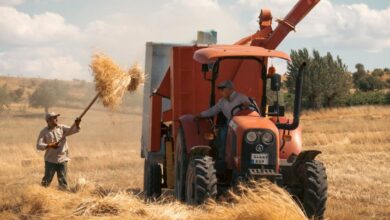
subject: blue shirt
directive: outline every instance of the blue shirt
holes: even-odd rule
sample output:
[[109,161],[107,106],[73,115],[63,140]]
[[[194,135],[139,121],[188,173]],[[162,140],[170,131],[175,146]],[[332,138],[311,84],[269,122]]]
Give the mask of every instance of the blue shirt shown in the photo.
[[214,116],[221,112],[222,110],[222,112],[227,119],[231,119],[231,110],[236,106],[245,103],[245,102],[250,103],[248,97],[240,93],[238,93],[234,91],[227,100],[227,98],[222,98],[212,107],[202,112],[201,113],[201,117],[209,117]]

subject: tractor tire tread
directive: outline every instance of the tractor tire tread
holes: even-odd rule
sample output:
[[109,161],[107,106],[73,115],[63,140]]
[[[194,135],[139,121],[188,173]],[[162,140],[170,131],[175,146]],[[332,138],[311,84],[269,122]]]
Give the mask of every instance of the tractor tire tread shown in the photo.
[[304,181],[304,187],[305,187],[303,195],[303,206],[305,210],[306,214],[309,218],[320,219],[324,219],[325,206],[327,198],[327,180],[326,171],[323,163],[313,160],[305,162],[305,168],[306,166]]
[[214,162],[213,162],[211,157],[207,156],[206,156],[199,158],[195,158],[193,161],[195,168],[196,180],[197,184],[195,188],[196,189],[197,197],[195,202],[198,204],[202,204],[203,203],[209,198],[215,198],[217,194],[217,185],[216,172],[214,166]]

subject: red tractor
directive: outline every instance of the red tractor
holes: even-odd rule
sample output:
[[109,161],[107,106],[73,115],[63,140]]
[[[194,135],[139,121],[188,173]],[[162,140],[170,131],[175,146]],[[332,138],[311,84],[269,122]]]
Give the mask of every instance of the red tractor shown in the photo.
[[[272,92],[277,94],[280,89],[281,76],[268,67],[268,58],[276,58],[290,61],[289,55],[274,49],[306,14],[317,4],[319,0],[300,0],[284,20],[279,20],[279,24],[274,31],[271,26],[272,17],[270,10],[262,10],[259,19],[260,30],[232,45],[213,45],[169,46],[162,44],[147,44],[147,51],[153,59],[146,59],[146,70],[151,80],[145,84],[144,114],[141,156],[145,158],[144,177],[144,188],[147,198],[155,198],[161,196],[162,188],[173,189],[176,198],[190,204],[201,204],[207,199],[216,198],[230,188],[245,180],[265,178],[284,188],[294,196],[308,217],[323,218],[327,196],[327,179],[324,165],[314,158],[321,152],[313,150],[302,151],[301,129],[299,122],[304,64],[297,70],[294,109],[292,121],[284,116],[284,108],[278,101],[268,104],[267,93],[267,81]],[[229,121],[223,114],[198,121],[193,116],[214,105],[220,97],[215,91],[215,85],[226,80],[234,82],[236,91],[247,95],[251,101],[248,109],[239,104],[232,109]],[[150,51],[150,46],[158,50]],[[225,135],[221,134],[225,128]]]

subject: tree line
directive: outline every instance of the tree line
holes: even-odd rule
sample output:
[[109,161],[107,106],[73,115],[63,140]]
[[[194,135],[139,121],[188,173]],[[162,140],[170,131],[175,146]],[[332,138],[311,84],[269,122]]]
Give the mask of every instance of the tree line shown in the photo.
[[6,110],[10,105],[11,103],[15,103],[28,102],[31,107],[38,108],[43,108],[47,113],[50,107],[57,105],[59,100],[68,99],[68,86],[65,84],[57,80],[43,81],[39,86],[37,86],[33,93],[27,94],[27,101],[25,97],[26,88],[23,86],[13,90],[11,89],[5,84],[0,87],[0,111]]
[[291,109],[293,99],[295,92],[295,79],[298,73],[298,69],[302,62],[306,62],[307,65],[303,74],[303,84],[302,107],[306,109],[314,109],[344,106],[381,104],[390,104],[390,69],[386,68],[382,69],[378,68],[370,72],[366,70],[363,64],[359,63],[355,65],[356,71],[352,73],[348,71],[347,67],[342,61],[340,57],[333,57],[329,52],[322,57],[318,50],[313,50],[311,54],[306,49],[292,50],[290,55],[292,60],[288,65],[286,79],[283,85],[287,91],[284,95],[285,104]]
[[[76,80],[69,82],[58,80],[46,80],[38,84],[34,83],[34,89],[32,92],[28,92],[26,88],[22,86],[16,89],[10,89],[6,84],[0,85],[0,112],[9,109],[11,103],[27,103],[30,107],[43,109],[46,113],[50,111],[50,108],[57,106],[73,108],[84,108],[87,103],[89,103],[96,93],[92,83],[88,83],[84,81]],[[123,101],[123,105],[130,108],[139,107],[142,103],[142,96],[125,95]]]
[[12,90],[8,88],[7,84],[3,84],[5,85],[0,86],[0,111],[4,110],[5,109],[9,106],[10,103],[15,102],[17,103],[18,102],[22,101],[23,93],[24,95],[25,90],[23,87]]
[[[288,110],[292,109],[295,91],[295,79],[298,69],[302,62],[306,62],[307,65],[303,74],[303,84],[302,107],[306,109],[311,109],[328,108],[342,106],[383,104],[390,104],[390,68],[384,68],[382,69],[378,68],[371,71],[366,70],[363,64],[359,63],[355,65],[356,71],[351,73],[340,57],[333,57],[329,52],[323,56],[316,49],[310,53],[306,48],[292,51],[290,55],[292,62],[288,63],[286,79],[283,83],[284,91],[282,97]],[[94,95],[93,84],[84,82],[73,82],[72,86],[64,81],[54,80],[48,80],[39,84],[31,94],[25,94],[27,90],[23,87],[12,90],[8,88],[6,84],[0,86],[0,111],[6,109],[11,103],[16,102],[27,101],[31,107],[42,108],[47,112],[51,107],[59,105],[71,107],[83,107]],[[125,96],[124,105],[130,107],[140,106],[142,101],[141,94],[133,96]],[[70,95],[71,90],[77,88],[85,88],[83,94],[74,94]],[[27,96],[26,100],[22,99]]]

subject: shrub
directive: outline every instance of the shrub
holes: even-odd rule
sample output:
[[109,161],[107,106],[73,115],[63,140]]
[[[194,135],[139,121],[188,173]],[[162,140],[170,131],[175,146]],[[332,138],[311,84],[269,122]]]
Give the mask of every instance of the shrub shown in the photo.
[[389,98],[389,93],[387,94],[383,91],[373,91],[363,92],[357,91],[349,96],[346,100],[346,105],[350,106],[359,105],[380,105],[389,104],[388,100]]

